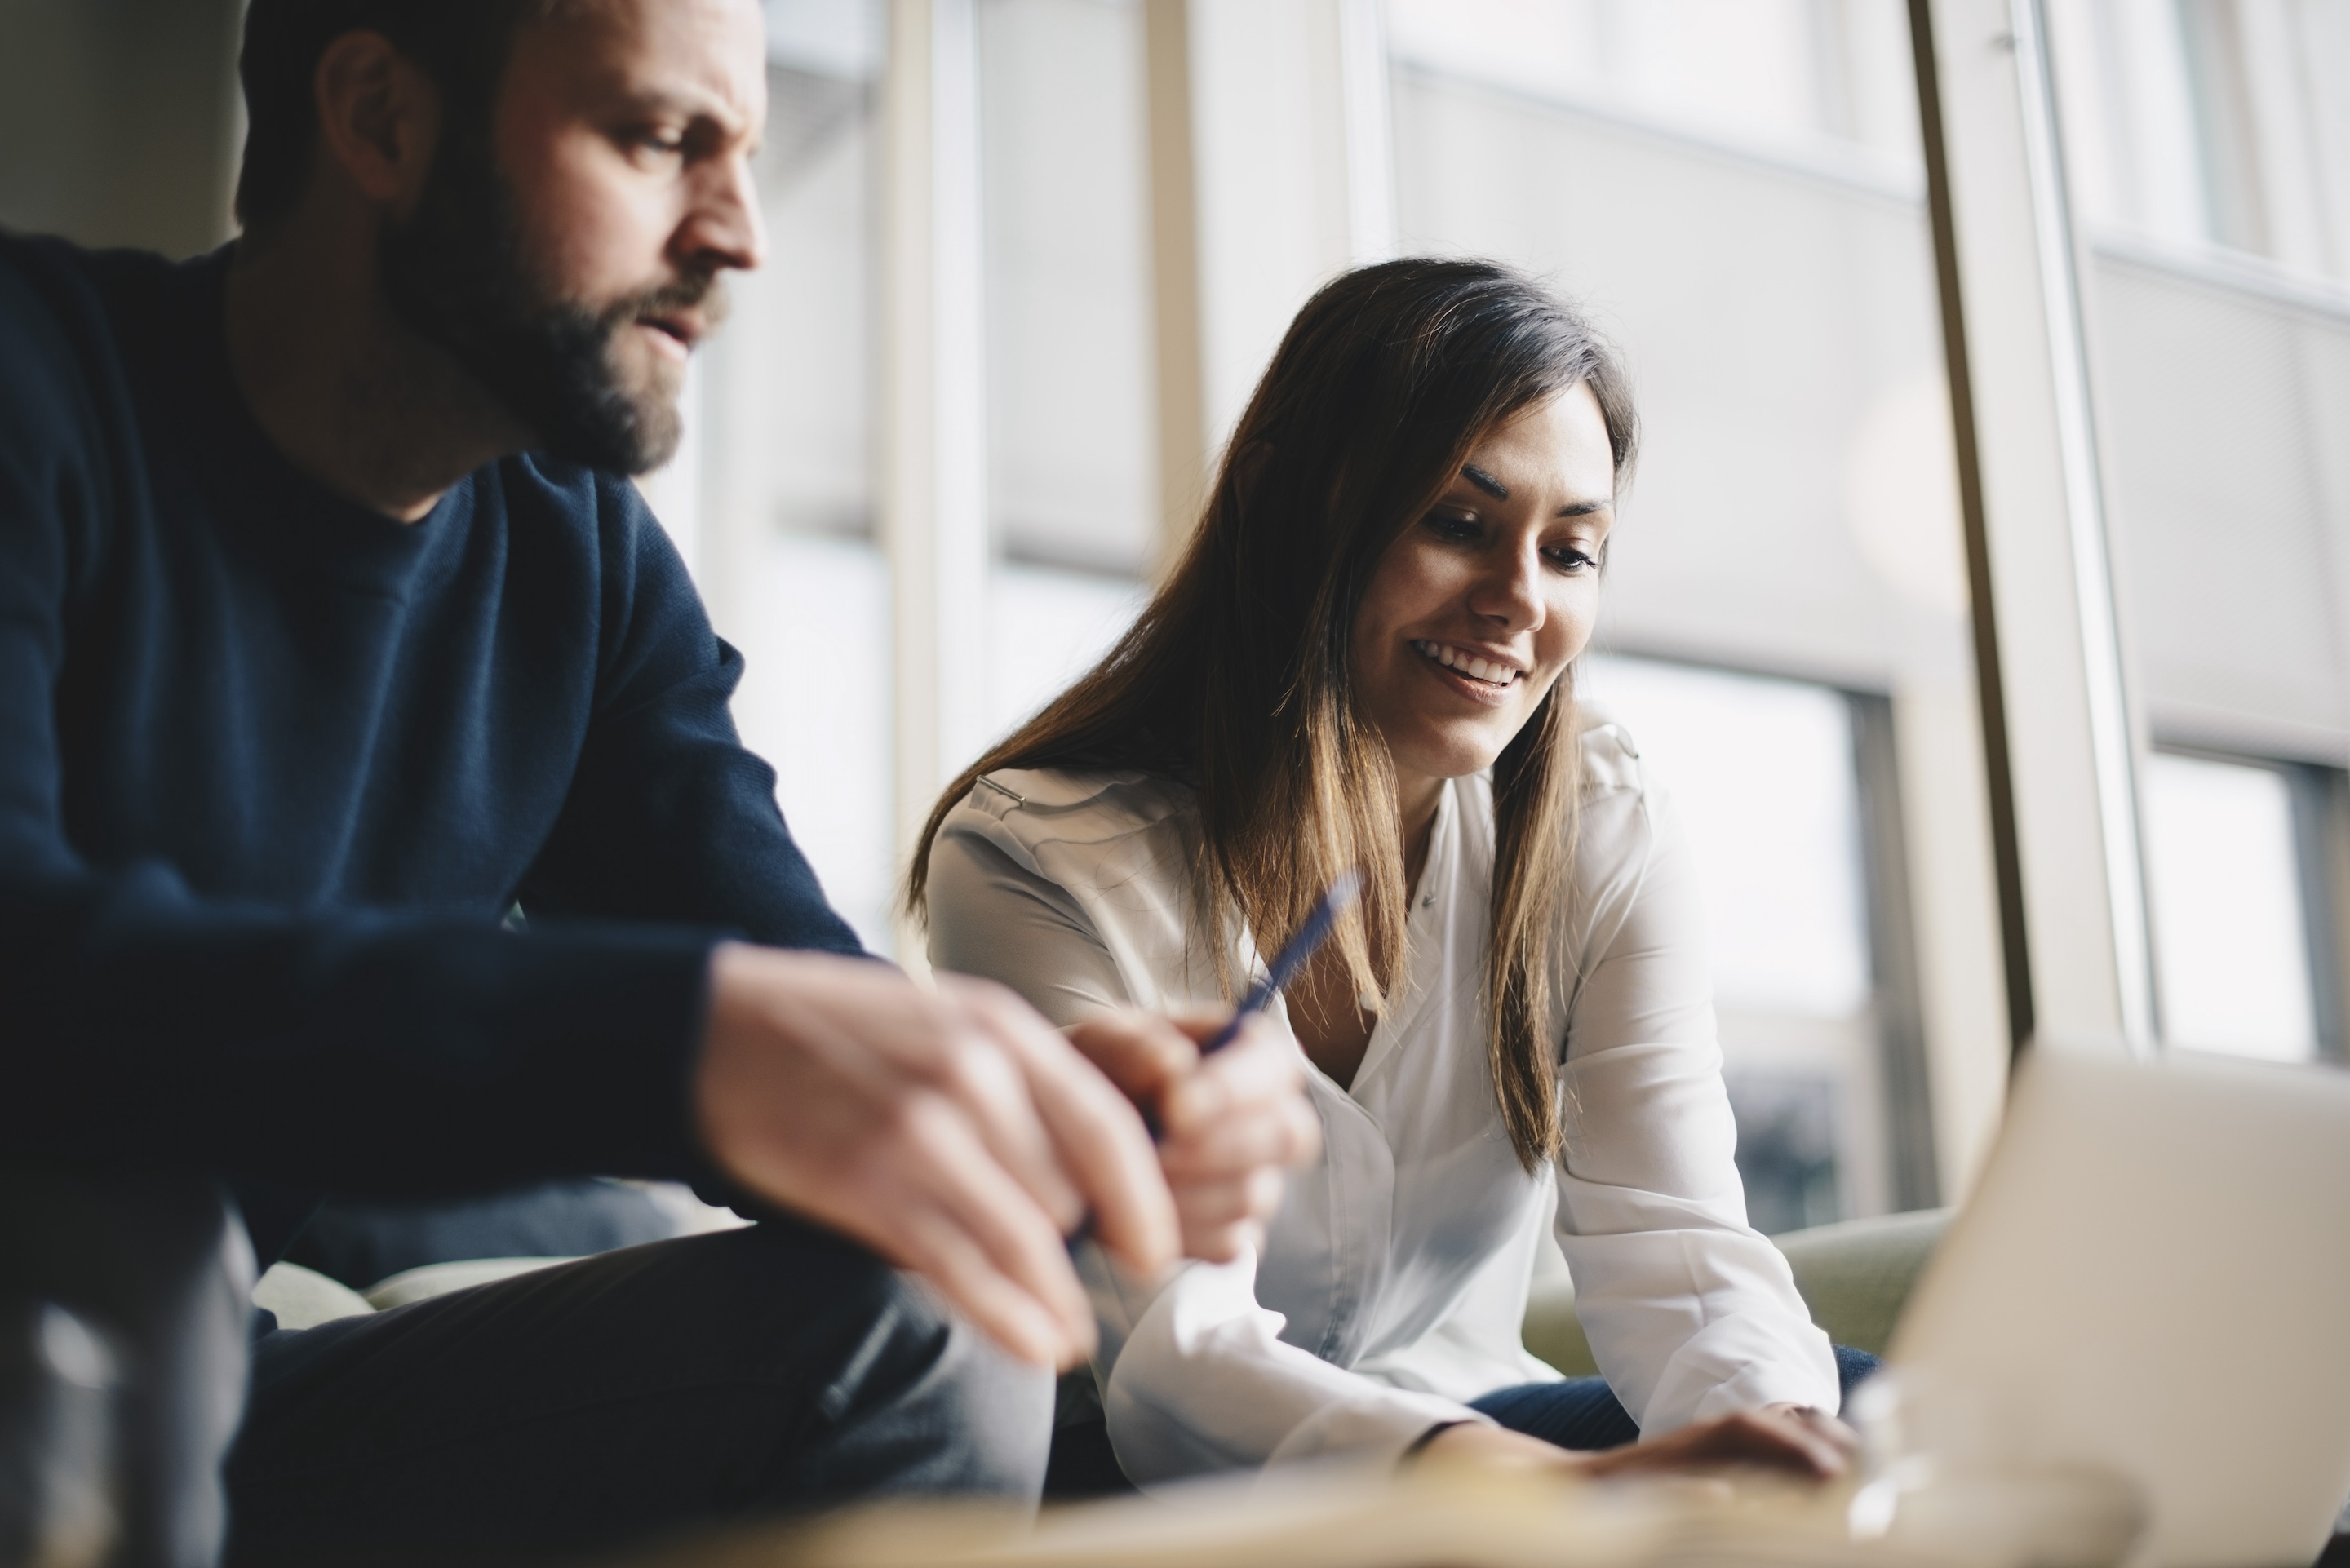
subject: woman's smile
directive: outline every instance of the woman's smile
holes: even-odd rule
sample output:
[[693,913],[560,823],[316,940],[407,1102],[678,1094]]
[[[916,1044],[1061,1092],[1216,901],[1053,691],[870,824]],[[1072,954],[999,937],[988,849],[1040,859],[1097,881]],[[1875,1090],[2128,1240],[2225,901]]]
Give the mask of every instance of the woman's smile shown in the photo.
[[1449,489],[1388,545],[1356,614],[1357,690],[1390,752],[1409,822],[1430,811],[1438,784],[1488,768],[1534,714],[1588,638],[1597,611],[1598,567],[1614,515],[1614,451],[1603,414],[1588,385],[1579,385],[1503,421],[1472,445]]
[[1497,708],[1510,701],[1513,686],[1525,679],[1525,670],[1492,659],[1480,657],[1450,643],[1414,639],[1409,645],[1428,662],[1431,672],[1440,682],[1475,703]]
[[1448,643],[1420,639],[1413,641],[1412,646],[1425,657],[1481,684],[1504,689],[1524,674],[1523,669],[1505,659],[1481,657],[1471,651]]

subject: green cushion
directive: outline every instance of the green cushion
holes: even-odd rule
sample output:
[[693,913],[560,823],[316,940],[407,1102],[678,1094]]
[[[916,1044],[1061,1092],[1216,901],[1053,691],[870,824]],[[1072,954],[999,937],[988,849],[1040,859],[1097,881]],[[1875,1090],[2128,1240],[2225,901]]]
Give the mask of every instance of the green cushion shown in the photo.
[[[1936,1210],[1841,1222],[1773,1238],[1788,1259],[1798,1288],[1816,1322],[1836,1344],[1881,1355],[1908,1294],[1948,1221],[1950,1210]],[[1561,1278],[1538,1283],[1531,1294],[1522,1336],[1528,1351],[1566,1376],[1592,1376],[1598,1370],[1575,1311],[1572,1284]]]
[[1575,1311],[1573,1287],[1564,1275],[1537,1282],[1530,1294],[1522,1333],[1523,1345],[1534,1355],[1566,1376],[1598,1376],[1599,1372]]
[[1882,1355],[1909,1293],[1950,1220],[1950,1210],[1932,1210],[1821,1226],[1773,1238],[1790,1262],[1797,1286],[1817,1323],[1836,1344]]

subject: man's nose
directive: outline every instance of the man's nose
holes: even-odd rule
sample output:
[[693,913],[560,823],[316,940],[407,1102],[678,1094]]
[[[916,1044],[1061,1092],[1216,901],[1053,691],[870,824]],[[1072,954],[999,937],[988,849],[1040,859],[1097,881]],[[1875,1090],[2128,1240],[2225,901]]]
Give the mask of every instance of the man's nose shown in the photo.
[[678,264],[710,270],[726,268],[753,270],[764,263],[768,240],[749,158],[733,156],[705,171],[694,192],[694,200],[677,235]]

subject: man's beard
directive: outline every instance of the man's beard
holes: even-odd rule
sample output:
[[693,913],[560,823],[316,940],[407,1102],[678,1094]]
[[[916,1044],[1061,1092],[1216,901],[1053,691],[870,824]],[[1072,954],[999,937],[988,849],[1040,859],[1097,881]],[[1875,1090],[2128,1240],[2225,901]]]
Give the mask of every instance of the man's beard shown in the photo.
[[630,387],[623,382],[618,340],[646,317],[698,306],[713,319],[723,303],[714,273],[704,272],[598,308],[560,297],[539,281],[526,257],[516,201],[494,165],[485,137],[445,144],[411,216],[384,231],[378,244],[379,275],[391,309],[412,331],[445,350],[532,431],[536,448],[563,460],[636,475],[658,468],[673,455],[682,432],[674,388]]

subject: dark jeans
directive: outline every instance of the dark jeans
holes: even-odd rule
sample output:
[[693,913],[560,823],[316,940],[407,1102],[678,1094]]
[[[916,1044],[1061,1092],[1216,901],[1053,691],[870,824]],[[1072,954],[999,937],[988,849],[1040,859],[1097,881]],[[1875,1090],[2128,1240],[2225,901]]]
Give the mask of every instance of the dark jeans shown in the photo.
[[[1586,1451],[1610,1449],[1639,1440],[1639,1430],[1602,1376],[1584,1376],[1505,1387],[1470,1402],[1474,1408],[1511,1430],[1543,1438],[1560,1447]],[[1854,1386],[1877,1369],[1877,1358],[1864,1352],[1838,1345],[1835,1349],[1842,1396],[1847,1398]]]
[[[227,1457],[231,1560],[246,1563],[534,1557],[570,1553],[751,1516],[806,1512],[862,1498],[912,1492],[1035,1499],[1045,1474],[1053,1390],[1048,1375],[1012,1362],[944,1313],[925,1290],[845,1241],[788,1221],[635,1247],[385,1313],[251,1337],[250,1275],[234,1270],[244,1238],[210,1186],[47,1178],[0,1180],[0,1251],[11,1295],[60,1301],[109,1327],[134,1351],[144,1407],[127,1417],[135,1520],[145,1520],[133,1568],[203,1568],[217,1553],[222,1455]],[[53,1237],[46,1254],[22,1241]]]
[[250,1414],[230,1463],[233,1561],[253,1563],[400,1551],[567,1552],[747,1516],[809,1511],[889,1493],[986,1495],[1034,1501],[1045,1472],[1052,1379],[1010,1360],[937,1306],[925,1290],[852,1245],[815,1229],[773,1221],[750,1229],[638,1246],[373,1315],[261,1335],[255,1344]]

